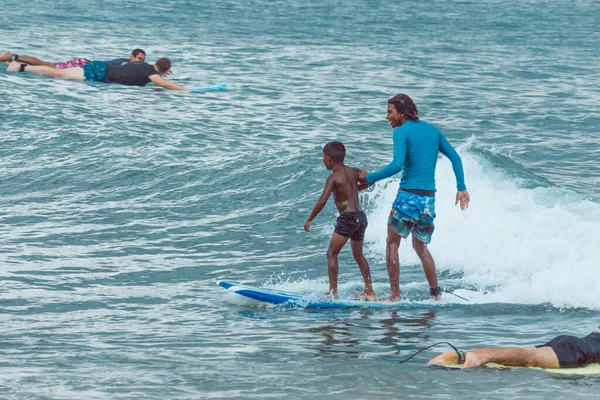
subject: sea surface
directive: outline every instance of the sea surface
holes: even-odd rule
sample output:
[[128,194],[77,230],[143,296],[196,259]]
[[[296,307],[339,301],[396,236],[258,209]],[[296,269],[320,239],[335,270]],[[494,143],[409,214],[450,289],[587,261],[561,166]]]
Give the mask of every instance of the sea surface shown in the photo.
[[[250,0],[246,1],[2,0],[0,8],[0,49],[57,62],[76,57],[104,60],[128,56],[133,48],[143,47],[152,63],[162,56],[172,59],[173,81],[189,87],[227,83],[227,91],[190,94],[104,84],[58,80],[0,70],[0,399],[600,399],[600,376],[555,376],[541,370],[449,370],[425,366],[426,361],[450,347],[444,344],[422,352],[405,364],[398,363],[426,346],[445,341],[463,349],[485,346],[527,346],[541,344],[559,334],[585,335],[600,325],[600,3],[594,0],[498,1]],[[334,139],[346,143],[347,164],[375,171],[392,160],[391,128],[385,119],[388,98],[398,93],[408,93],[419,107],[421,118],[438,126],[462,156],[471,203],[466,212],[454,206],[455,181],[449,161],[441,157],[437,171],[436,229],[430,249],[436,260],[441,287],[468,300],[445,293],[442,304],[431,304],[423,271],[409,243],[400,247],[402,307],[386,309],[313,310],[266,307],[223,290],[215,284],[218,279],[316,295],[328,288],[325,253],[337,213],[331,200],[306,234],[302,226],[319,196],[328,173],[321,161],[321,146]],[[384,258],[387,215],[398,186],[399,174],[360,194],[369,222],[364,245],[378,296],[390,295]],[[362,279],[348,247],[340,254],[340,293],[345,298],[361,293]]]

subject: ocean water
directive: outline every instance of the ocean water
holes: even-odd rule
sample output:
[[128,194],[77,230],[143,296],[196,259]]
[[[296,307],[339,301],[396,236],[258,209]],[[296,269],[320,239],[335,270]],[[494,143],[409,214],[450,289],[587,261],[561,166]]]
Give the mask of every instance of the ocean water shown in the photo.
[[[0,71],[0,399],[191,399],[210,398],[387,399],[468,398],[587,399],[599,397],[600,377],[557,377],[536,369],[449,371],[424,365],[448,345],[425,351],[403,365],[399,361],[436,342],[447,341],[461,348],[538,345],[559,334],[585,335],[600,325],[600,167],[600,52],[600,4],[596,1],[363,1],[311,0],[189,1],[1,0],[0,48],[57,62],[75,57],[109,59],[126,56],[136,46],[145,49],[151,62],[164,56],[173,60],[173,80],[188,87],[228,83],[228,91],[190,94],[59,80]],[[398,93],[408,93],[418,105],[421,118],[438,126],[462,156],[472,204],[465,213],[454,206],[454,179],[448,159],[438,162],[436,231],[430,249],[435,258],[441,286],[469,300],[444,295],[444,305],[429,305],[427,285],[416,255],[404,241],[400,250],[403,308],[317,311],[260,306],[215,286],[219,279],[317,295],[327,288],[325,253],[337,213],[331,202],[314,222],[310,235],[301,228],[320,193],[327,173],[321,162],[321,147],[330,140],[343,140],[348,150],[347,163],[372,171],[385,165],[392,156],[391,130],[384,118],[388,99]],[[377,295],[389,295],[385,258],[386,218],[399,182],[396,176],[360,194],[369,222],[365,243]],[[362,281],[348,248],[340,256],[340,292],[345,297],[360,293]]]

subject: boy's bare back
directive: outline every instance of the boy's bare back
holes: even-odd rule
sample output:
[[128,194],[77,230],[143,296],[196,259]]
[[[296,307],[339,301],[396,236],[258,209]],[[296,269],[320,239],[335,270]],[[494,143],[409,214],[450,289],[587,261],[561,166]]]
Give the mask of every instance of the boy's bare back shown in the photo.
[[361,211],[358,195],[358,176],[360,172],[360,169],[348,166],[342,164],[334,169],[331,175],[327,178],[328,184],[331,179],[334,201],[339,213],[341,214],[345,212],[356,212]]

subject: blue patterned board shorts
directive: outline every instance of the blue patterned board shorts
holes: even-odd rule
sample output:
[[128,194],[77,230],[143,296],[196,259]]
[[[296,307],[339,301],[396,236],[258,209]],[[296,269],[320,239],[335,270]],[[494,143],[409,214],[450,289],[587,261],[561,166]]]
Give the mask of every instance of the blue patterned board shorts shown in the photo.
[[86,81],[95,81],[104,82],[107,68],[106,62],[102,61],[92,61],[82,67],[84,71],[84,77]]
[[388,221],[394,231],[404,238],[407,238],[410,233],[419,240],[424,243],[430,243],[434,229],[435,209],[435,197],[431,197],[423,196],[400,190],[399,190],[391,212]]

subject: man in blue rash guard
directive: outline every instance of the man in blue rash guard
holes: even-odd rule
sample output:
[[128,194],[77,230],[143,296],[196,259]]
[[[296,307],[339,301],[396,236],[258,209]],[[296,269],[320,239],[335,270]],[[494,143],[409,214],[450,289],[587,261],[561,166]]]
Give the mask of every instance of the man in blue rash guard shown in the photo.
[[434,230],[435,206],[435,170],[439,151],[450,159],[457,182],[456,204],[460,203],[461,210],[468,208],[470,198],[465,186],[462,162],[458,154],[439,130],[429,123],[419,120],[417,107],[407,94],[398,94],[389,100],[386,118],[393,128],[394,157],[391,163],[377,172],[368,174],[364,169],[359,176],[359,181],[371,184],[394,175],[402,170],[400,186],[388,220],[386,256],[386,261],[392,292],[389,301],[400,301],[398,249],[402,238],[407,238],[412,231],[412,245],[420,259],[430,287],[430,296],[438,301],[442,292],[438,285],[434,260],[427,248]]

